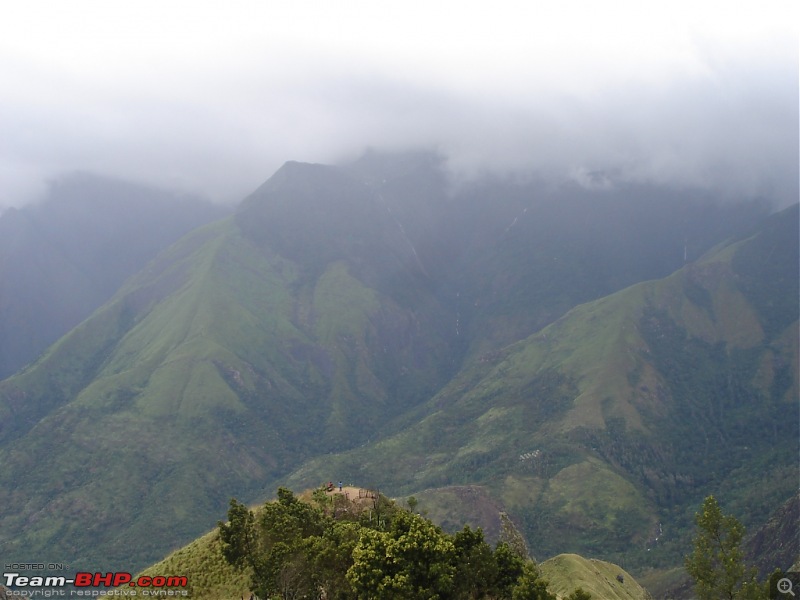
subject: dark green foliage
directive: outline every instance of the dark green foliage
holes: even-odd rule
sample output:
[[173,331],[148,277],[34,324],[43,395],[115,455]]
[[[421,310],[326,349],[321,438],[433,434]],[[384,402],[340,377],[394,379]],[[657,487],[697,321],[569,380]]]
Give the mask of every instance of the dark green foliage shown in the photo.
[[541,422],[553,419],[567,411],[572,405],[573,400],[578,394],[578,387],[573,379],[556,369],[545,369],[529,381],[520,391],[520,395],[527,400],[526,405],[526,417],[533,422]]
[[469,526],[465,526],[462,531],[457,532],[453,537],[453,542],[455,549],[455,558],[456,572],[454,592],[457,597],[473,599],[486,598],[497,584],[499,571],[497,561],[492,549],[484,539],[482,529],[472,530]]
[[495,550],[494,556],[497,566],[497,570],[496,591],[500,598],[510,598],[514,587],[524,572],[525,560],[505,543],[499,543]]
[[[668,421],[659,428],[653,439],[638,441],[634,434],[615,442],[605,438],[597,440],[605,456],[639,475],[644,483],[657,494],[661,505],[670,506],[697,501],[703,491],[726,482],[724,490],[733,499],[746,506],[751,524],[765,519],[776,504],[791,493],[792,488],[778,471],[796,464],[800,426],[796,418],[785,418],[789,407],[783,398],[792,378],[785,369],[778,367],[771,389],[766,390],[754,381],[756,369],[769,348],[765,345],[748,349],[730,348],[723,344],[711,344],[691,336],[662,311],[648,310],[639,325],[650,350],[649,358],[668,382],[671,399]],[[757,489],[741,478],[750,473],[770,478],[771,484],[759,484]],[[689,528],[688,511],[681,526]],[[748,498],[747,494],[757,495],[761,501]],[[753,462],[755,457],[762,457],[758,463]],[[740,466],[750,463],[747,469]]]
[[511,600],[557,600],[555,595],[550,593],[547,589],[547,582],[542,579],[535,564],[529,562],[524,564],[522,574],[512,589]]
[[352,597],[351,587],[346,577],[347,573],[353,564],[353,552],[361,535],[361,526],[354,522],[342,521],[335,521],[324,528],[322,536],[311,537],[306,540],[306,546],[309,556],[314,579],[317,583],[318,588],[326,591],[327,598],[344,600]]
[[403,598],[410,600],[418,598],[448,598],[455,584],[454,547],[452,541],[430,522],[419,516],[404,511],[395,514],[390,531],[367,530],[363,533],[353,552],[353,565],[348,571],[347,576],[357,597],[367,597],[381,599]]
[[[341,600],[363,598],[386,599],[462,599],[553,600],[535,565],[503,542],[494,551],[484,540],[482,531],[466,527],[451,537],[426,519],[401,508],[381,496],[369,507],[348,500],[346,510],[336,515],[332,504],[324,503],[319,493],[314,496],[314,505],[300,501],[287,489],[279,488],[277,501],[267,503],[255,514],[235,500],[231,500],[227,523],[218,523],[224,559],[239,569],[250,568],[252,575],[251,588],[264,598],[335,598]],[[365,514],[375,511],[380,517],[365,519]],[[351,519],[355,512],[361,512],[360,520]]]
[[325,516],[319,509],[298,500],[291,491],[285,488],[278,488],[278,502],[269,502],[264,504],[257,520],[258,549],[255,553],[253,588],[265,598],[278,593],[284,598],[304,597],[316,588],[321,574],[313,570],[314,554],[310,551],[319,549],[309,547],[309,538],[323,536]]
[[691,274],[688,274],[683,280],[683,292],[687,299],[698,306],[706,310],[709,315],[714,319],[713,308],[713,297],[709,291],[693,278]]
[[255,519],[253,513],[244,505],[240,503],[235,499],[231,499],[227,523],[217,522],[224,555],[226,560],[233,565],[241,567],[247,564],[252,565],[251,560],[256,556],[256,542]]

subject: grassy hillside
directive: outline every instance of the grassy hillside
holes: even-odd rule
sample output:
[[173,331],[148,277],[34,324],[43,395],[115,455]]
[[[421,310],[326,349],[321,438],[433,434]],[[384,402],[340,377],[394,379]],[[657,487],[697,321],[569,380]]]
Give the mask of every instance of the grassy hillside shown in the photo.
[[[549,559],[540,564],[540,569],[544,578],[548,581],[548,589],[560,598],[564,598],[579,588],[591,594],[592,598],[607,600],[649,600],[652,596],[628,573],[616,565],[601,560],[587,559],[575,554],[562,554]],[[621,576],[622,582],[617,578]]]
[[665,279],[641,284],[576,308],[545,329],[501,351],[478,357],[415,415],[413,424],[407,416],[397,433],[361,449],[310,461],[289,480],[301,486],[332,472],[410,494],[426,489],[480,482],[491,488],[521,523],[536,555],[573,551],[589,554],[600,552],[641,567],[679,562],[687,547],[693,509],[707,493],[718,493],[747,524],[759,522],[791,492],[796,473],[797,421],[783,418],[797,403],[797,362],[796,277],[770,282],[773,301],[795,299],[794,321],[790,309],[770,331],[763,309],[747,295],[756,291],[739,265],[750,264],[768,238],[773,249],[770,258],[780,265],[797,263],[796,207],[771,221],[766,231],[719,249]]
[[[0,450],[2,493],[3,552],[13,554],[23,547],[54,557],[82,547],[75,560],[104,564],[129,562],[130,548],[116,543],[123,531],[142,557],[153,557],[171,540],[191,537],[198,523],[213,522],[232,492],[242,496],[255,494],[264,481],[283,473],[308,456],[356,444],[387,418],[441,386],[447,369],[447,345],[430,332],[421,340],[415,331],[423,321],[353,278],[345,261],[335,262],[310,281],[301,267],[253,244],[228,220],[196,232],[169,250],[131,282],[108,305],[54,346],[35,366],[0,384],[1,437],[7,444]],[[31,519],[45,519],[48,526],[31,531]],[[120,522],[119,514],[132,515],[132,521]]]
[[695,500],[714,490],[737,514],[747,505],[751,520],[767,513],[786,496],[796,455],[796,422],[780,417],[797,397],[797,209],[670,275],[686,255],[717,244],[759,211],[752,207],[714,208],[689,198],[670,206],[634,188],[598,197],[572,188],[550,197],[538,186],[493,182],[452,194],[431,161],[342,168],[289,163],[242,204],[236,215],[194,232],[159,255],[97,312],[51,347],[33,366],[0,383],[0,553],[11,560],[23,554],[89,568],[138,568],[209,528],[224,511],[230,494],[249,502],[261,499],[280,482],[301,490],[329,480],[359,481],[399,497],[415,494],[448,522],[485,520],[491,496],[520,524],[536,557],[574,551],[643,566],[673,564],[681,557]]
[[190,596],[196,600],[249,597],[250,593],[249,571],[236,569],[225,560],[222,554],[218,530],[214,530],[183,547],[176,550],[160,561],[142,571],[139,575],[158,576],[187,576],[188,585],[186,589]]

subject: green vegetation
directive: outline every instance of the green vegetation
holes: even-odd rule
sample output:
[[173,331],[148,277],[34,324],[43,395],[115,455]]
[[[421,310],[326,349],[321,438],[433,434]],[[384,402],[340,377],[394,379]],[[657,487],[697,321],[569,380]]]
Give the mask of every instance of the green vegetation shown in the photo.
[[212,600],[222,598],[233,598],[248,597],[250,586],[250,573],[245,569],[237,569],[222,558],[222,547],[218,530],[214,530],[171,554],[158,563],[142,571],[140,575],[154,576],[159,575],[178,575],[187,577],[188,585],[186,589],[192,598]]
[[[12,552],[23,547],[55,562],[73,547],[86,548],[80,560],[99,565],[131,563],[130,549],[116,543],[122,527],[138,554],[134,565],[154,560],[176,539],[190,539],[225,506],[225,489],[253,497],[267,480],[295,468],[308,456],[361,443],[380,424],[440,384],[448,368],[446,346],[432,335],[421,343],[403,333],[413,318],[388,298],[356,283],[343,263],[334,264],[315,286],[304,283],[301,267],[252,244],[227,219],[197,231],[163,253],[94,316],[57,343],[30,369],[0,384],[1,442],[0,503],[12,509],[0,515],[0,536]],[[48,525],[29,535],[25,524],[32,514],[44,515]],[[29,432],[34,425],[51,431],[47,436]],[[124,524],[118,515],[137,515]],[[391,343],[392,358],[382,350]],[[406,355],[410,361],[390,362]]]
[[[71,562],[85,569],[137,568],[203,531],[225,511],[230,494],[252,503],[279,484],[303,489],[334,477],[418,499],[417,511],[438,519],[452,539],[464,523],[483,528],[488,544],[500,539],[505,511],[536,557],[576,551],[615,560],[631,570],[669,568],[679,564],[689,545],[693,505],[713,491],[749,523],[763,519],[794,490],[798,438],[798,420],[784,418],[797,399],[796,226],[765,235],[756,230],[681,268],[687,236],[694,256],[758,220],[751,207],[704,207],[689,199],[664,204],[630,195],[598,198],[575,189],[560,204],[499,184],[452,199],[434,173],[423,179],[355,175],[343,168],[291,164],[242,204],[236,216],[196,231],[168,249],[125,285],[110,302],[48,350],[35,365],[0,383],[0,546],[8,554]],[[358,548],[364,560],[393,545],[391,524],[368,527],[343,517],[344,505],[333,504],[335,527],[327,534],[324,518],[311,533],[266,542],[273,565],[285,564],[287,582],[298,564],[342,577],[350,570],[325,567],[342,559],[331,546]],[[451,585],[449,567],[439,577],[419,574],[417,589],[438,591]],[[280,577],[256,561],[247,566],[264,586]],[[434,538],[427,525],[410,517],[396,526]],[[776,275],[765,294],[759,284],[761,273]],[[386,586],[403,586],[399,572],[389,576]],[[447,563],[450,545],[433,545]]]
[[[299,487],[324,477],[330,469],[423,499],[425,508],[443,524],[467,520],[491,528],[487,520],[477,521],[478,496],[464,498],[460,513],[446,497],[454,489],[480,482],[494,492],[519,523],[534,553],[547,556],[570,549],[612,558],[638,569],[677,565],[689,546],[692,504],[713,489],[747,512],[748,523],[758,523],[791,494],[795,479],[798,421],[782,417],[797,399],[796,346],[796,320],[776,337],[764,336],[758,311],[732,282],[731,261],[752,251],[752,238],[719,248],[702,260],[662,280],[640,284],[573,310],[550,326],[500,352],[488,354],[471,363],[396,433],[364,448],[309,462],[288,481]],[[791,298],[791,280],[774,293]],[[784,238],[777,248],[791,252],[792,241]]]
[[609,600],[650,600],[650,594],[625,570],[614,564],[595,559],[588,559],[575,554],[561,554],[540,563],[541,576],[548,581],[549,590],[560,597],[564,598],[581,590],[596,599]]
[[314,505],[302,501],[286,488],[279,488],[277,501],[267,503],[256,513],[232,499],[227,522],[218,525],[223,555],[228,563],[251,574],[251,588],[262,598],[319,598],[432,599],[485,598],[523,600],[554,600],[534,563],[521,554],[525,546],[517,534],[509,533],[513,546],[501,541],[493,550],[484,540],[482,531],[466,527],[451,537],[426,519],[403,509],[379,495],[350,501],[346,496],[320,488],[313,493]]
[[493,546],[487,542],[481,529],[465,526],[449,535],[428,520],[371,491],[347,487],[342,494],[325,486],[296,496],[286,488],[279,488],[276,500],[252,509],[231,499],[227,522],[219,522],[217,528],[142,572],[147,575],[181,574],[188,578],[190,595],[197,600],[245,596],[254,591],[263,598],[418,598],[540,600],[589,600],[596,597],[611,600],[649,600],[649,596],[628,573],[613,564],[565,554],[538,565],[527,557],[527,548],[510,520],[504,518],[503,539]]
[[759,583],[756,579],[756,569],[745,566],[741,545],[745,529],[735,517],[723,514],[716,499],[708,495],[695,518],[697,534],[693,541],[694,551],[684,559],[686,570],[695,582],[695,590],[700,600],[767,600],[770,596],[769,592],[770,582]]

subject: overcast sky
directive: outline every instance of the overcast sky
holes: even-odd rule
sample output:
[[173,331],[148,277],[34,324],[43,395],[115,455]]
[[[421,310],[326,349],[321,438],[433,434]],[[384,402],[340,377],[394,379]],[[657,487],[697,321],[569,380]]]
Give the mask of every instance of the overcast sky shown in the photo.
[[618,179],[647,180],[713,187],[733,195],[771,195],[782,204],[798,200],[798,33],[800,5],[796,0],[764,1],[530,0],[526,2],[376,1],[205,1],[34,0],[4,3],[0,33],[0,206],[20,205],[41,192],[44,181],[68,170],[85,170],[200,193],[220,201],[239,201],[287,160],[333,162],[356,156],[368,145],[379,149],[435,148],[448,157],[450,167],[458,173],[533,171],[584,182],[596,170]]

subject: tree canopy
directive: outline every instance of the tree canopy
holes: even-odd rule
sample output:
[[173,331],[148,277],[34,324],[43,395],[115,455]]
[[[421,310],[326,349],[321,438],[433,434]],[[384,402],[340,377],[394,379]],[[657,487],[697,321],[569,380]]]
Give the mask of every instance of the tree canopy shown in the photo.
[[520,544],[514,547],[501,540],[493,549],[485,540],[482,530],[466,527],[452,536],[428,520],[379,495],[364,502],[342,502],[342,494],[327,494],[321,489],[312,493],[312,502],[300,501],[289,489],[279,488],[277,501],[265,503],[258,511],[252,511],[234,499],[230,503],[227,523],[218,523],[224,558],[239,569],[251,568],[252,577],[251,588],[262,598],[296,599],[301,598],[400,600],[490,599],[503,600],[554,600],[534,561],[522,556]]
[[687,571],[695,583],[695,590],[700,600],[760,600],[769,598],[769,582],[759,583],[756,579],[756,569],[746,567],[741,546],[745,527],[733,516],[724,514],[714,496],[707,496],[700,510],[695,516],[697,534],[693,542],[693,552],[685,558],[684,563]]

